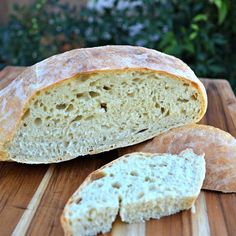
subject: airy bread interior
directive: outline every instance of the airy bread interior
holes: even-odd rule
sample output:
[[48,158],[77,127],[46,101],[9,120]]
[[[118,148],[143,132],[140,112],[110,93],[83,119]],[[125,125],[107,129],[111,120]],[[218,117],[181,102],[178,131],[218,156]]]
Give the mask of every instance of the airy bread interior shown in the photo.
[[28,109],[26,111],[15,136],[8,149],[10,154],[10,158],[19,162],[38,163],[56,162],[73,158],[91,153],[96,153],[112,149],[118,147],[123,147],[146,140],[170,128],[198,121],[201,111],[201,97],[197,89],[191,83],[169,77],[153,71],[147,70],[129,70],[125,71],[108,71],[79,75],[75,78],[69,79],[39,92],[30,100]]
[[74,194],[65,207],[64,214],[62,218],[62,225],[67,235],[95,235],[100,232],[108,232],[111,228],[113,222],[118,214],[120,214],[121,220],[129,223],[140,222],[152,218],[159,219],[160,217],[169,215],[178,212],[182,210],[191,208],[199,193],[202,185],[205,174],[205,162],[203,156],[199,156],[195,154],[190,150],[186,150],[178,155],[164,154],[156,154],[134,153],[126,155],[92,174]]

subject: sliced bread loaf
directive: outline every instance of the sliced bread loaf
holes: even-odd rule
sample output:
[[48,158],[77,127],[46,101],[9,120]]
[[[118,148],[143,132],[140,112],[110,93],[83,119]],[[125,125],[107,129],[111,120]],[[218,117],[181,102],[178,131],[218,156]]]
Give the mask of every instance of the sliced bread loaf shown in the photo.
[[0,91],[0,160],[11,160],[26,163],[48,163],[64,161],[83,155],[93,154],[141,142],[150,138],[170,128],[199,121],[205,113],[207,104],[206,93],[202,84],[189,67],[178,59],[156,51],[139,47],[125,46],[107,46],[95,48],[78,49],[54,56],[28,68],[4,89]]
[[133,153],[124,156],[108,164],[89,175],[85,181],[69,200],[64,210],[61,221],[66,235],[95,235],[100,232],[108,232],[111,228],[113,222],[119,213],[122,221],[130,223],[143,221],[152,218],[159,219],[160,217],[169,215],[178,212],[182,210],[191,208],[199,193],[202,185],[205,174],[205,162],[203,156],[199,156],[195,154],[190,149],[184,151],[178,155],[162,154]]
[[227,192],[236,192],[236,139],[228,133],[213,126],[193,124],[171,129],[171,130],[165,132],[151,140],[143,143],[119,150],[120,155],[135,152],[165,153],[177,154],[190,147],[198,155],[205,153],[206,167],[206,176],[203,185],[203,189]]

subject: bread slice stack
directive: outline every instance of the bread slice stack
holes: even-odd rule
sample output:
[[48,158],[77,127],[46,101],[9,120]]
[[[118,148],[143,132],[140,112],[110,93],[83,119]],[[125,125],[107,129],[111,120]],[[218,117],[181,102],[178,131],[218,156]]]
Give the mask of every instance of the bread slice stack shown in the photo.
[[119,213],[122,221],[129,223],[140,222],[151,218],[158,219],[163,216],[166,216],[192,207],[200,191],[205,174],[205,162],[202,155],[198,156],[190,150],[185,150],[178,155],[164,154],[159,154],[137,153],[128,154],[108,164],[89,175],[83,183],[70,199],[65,207],[61,220],[66,235],[78,235],[82,236],[89,235],[95,235],[101,232],[104,233],[110,231],[113,222]]

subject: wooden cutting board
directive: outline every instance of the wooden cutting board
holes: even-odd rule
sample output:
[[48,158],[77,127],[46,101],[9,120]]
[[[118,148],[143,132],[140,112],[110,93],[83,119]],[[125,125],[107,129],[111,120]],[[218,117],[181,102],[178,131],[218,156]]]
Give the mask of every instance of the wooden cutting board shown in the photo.
[[[119,156],[116,150],[94,156],[79,158],[64,163],[48,165],[28,165],[13,163],[0,163],[0,236],[11,235],[54,235],[59,236],[63,234],[59,219],[64,206],[68,199],[78,187],[89,173]],[[120,236],[126,235],[129,236],[151,236],[155,235],[168,236],[176,235],[174,236],[200,235],[198,236],[217,235],[221,236],[228,235],[236,235],[236,194],[226,194],[207,191],[202,191],[196,203],[196,213],[194,214],[190,211],[184,211],[175,215],[162,218],[161,220],[151,220],[145,223],[135,224],[130,225],[122,223],[117,219],[113,226],[112,231],[105,235]],[[226,80],[202,79],[207,89],[209,101],[209,105],[207,113],[200,123],[209,124],[229,132],[236,137],[236,100],[233,92],[229,84]],[[19,67],[6,67],[0,74],[0,89],[4,88],[11,81],[25,68]]]

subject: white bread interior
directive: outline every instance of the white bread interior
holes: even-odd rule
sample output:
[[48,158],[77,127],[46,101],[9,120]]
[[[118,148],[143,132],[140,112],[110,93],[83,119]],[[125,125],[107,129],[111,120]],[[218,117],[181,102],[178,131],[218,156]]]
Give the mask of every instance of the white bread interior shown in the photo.
[[115,148],[122,147],[141,142],[161,133],[162,132],[174,127],[197,122],[202,117],[202,95],[196,86],[192,86],[192,82],[174,78],[165,74],[150,70],[134,70],[101,71],[96,73],[84,74],[80,74],[76,78],[64,81],[39,92],[31,99],[14,137],[8,149],[11,159],[19,162],[34,163],[46,163],[62,161],[89,154],[97,153]]
[[91,174],[69,200],[65,207],[63,214],[61,218],[62,225],[66,235],[76,235],[80,236],[91,235],[95,235],[100,232],[105,233],[110,231],[113,222],[119,213],[122,221],[130,223],[139,222],[152,218],[157,219],[192,207],[200,191],[205,175],[205,163],[203,155],[199,156],[195,154],[189,148],[178,155],[164,154],[132,153],[119,158],[96,171]]

